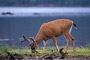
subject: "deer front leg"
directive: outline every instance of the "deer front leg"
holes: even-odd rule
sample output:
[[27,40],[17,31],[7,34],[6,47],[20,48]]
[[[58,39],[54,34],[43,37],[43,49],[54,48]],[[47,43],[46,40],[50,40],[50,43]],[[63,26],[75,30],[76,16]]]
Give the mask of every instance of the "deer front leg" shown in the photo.
[[59,50],[57,44],[56,37],[54,36],[53,35],[52,39],[55,46],[58,52],[59,52]]
[[44,53],[45,48],[46,44],[46,41],[43,41],[43,49],[42,53]]

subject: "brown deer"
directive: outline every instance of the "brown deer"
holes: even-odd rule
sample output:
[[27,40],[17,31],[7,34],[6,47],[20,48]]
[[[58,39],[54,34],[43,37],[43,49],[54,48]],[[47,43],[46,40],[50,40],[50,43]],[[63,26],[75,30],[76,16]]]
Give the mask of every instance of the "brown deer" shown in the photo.
[[[67,49],[69,45],[70,41],[71,40],[73,44],[73,50],[75,53],[75,43],[74,38],[70,33],[72,28],[72,24],[75,28],[77,26],[75,25],[77,24],[73,23],[74,22],[68,19],[58,19],[56,20],[45,23],[42,24],[34,40],[34,38],[29,38],[31,39],[30,40],[26,38],[23,34],[23,36],[24,40],[21,42],[28,41],[30,43],[31,49],[31,50],[35,52],[37,47],[38,47],[38,46],[43,40],[43,49],[42,53],[44,53],[45,48],[47,40],[51,38],[52,38],[54,44],[58,52],[59,52],[59,50],[57,44],[56,37],[58,37],[62,35],[64,35],[65,39],[66,37],[67,42],[66,49],[65,47],[65,52],[67,52]],[[32,40],[32,44],[31,41],[29,41]]]

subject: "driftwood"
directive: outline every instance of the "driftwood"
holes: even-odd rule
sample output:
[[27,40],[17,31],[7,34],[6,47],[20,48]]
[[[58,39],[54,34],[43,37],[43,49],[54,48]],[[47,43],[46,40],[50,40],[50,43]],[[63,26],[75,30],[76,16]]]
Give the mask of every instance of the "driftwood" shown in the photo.
[[64,59],[67,55],[68,54],[63,52],[63,48],[61,48],[59,52],[61,54],[59,55],[51,54],[43,56],[42,58],[47,59],[53,59],[57,58],[60,59]]
[[[22,55],[15,53],[6,52],[8,53],[4,55],[2,54],[0,54],[0,60],[47,60],[45,59],[50,60],[52,59],[53,60],[53,59],[58,60],[62,59],[61,53],[60,55],[51,54],[43,56],[39,56],[31,55],[32,54],[28,55],[26,54]],[[63,59],[68,60],[90,60],[90,54],[89,56],[81,55],[76,55],[74,56],[70,55],[68,56],[63,58]]]
[[54,54],[50,54],[43,56],[36,56],[29,54],[31,55],[27,55],[25,54],[24,56],[20,55],[21,54],[7,52],[7,55],[5,56],[7,56],[9,60],[22,59],[27,59],[25,58],[30,59],[64,59],[67,55],[67,54],[63,52],[63,48],[60,49],[60,54],[58,55]]
[[67,55],[69,53],[65,53],[64,54],[63,49],[62,47],[59,51],[61,55],[61,58],[59,59],[64,59]]

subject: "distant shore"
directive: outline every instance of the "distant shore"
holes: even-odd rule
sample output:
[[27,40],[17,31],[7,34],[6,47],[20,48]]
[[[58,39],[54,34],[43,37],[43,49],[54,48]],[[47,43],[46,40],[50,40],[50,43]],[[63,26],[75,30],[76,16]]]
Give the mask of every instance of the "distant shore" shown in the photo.
[[[37,17],[37,16],[68,16],[69,15],[69,16],[86,16],[86,15],[90,15],[90,8],[89,7],[0,7],[0,17],[10,17],[11,16],[11,17],[18,17],[18,16],[23,16],[24,17],[24,16],[36,16]],[[6,14],[6,15],[4,13],[6,13],[9,12],[9,14]],[[10,13],[12,13],[10,14]]]

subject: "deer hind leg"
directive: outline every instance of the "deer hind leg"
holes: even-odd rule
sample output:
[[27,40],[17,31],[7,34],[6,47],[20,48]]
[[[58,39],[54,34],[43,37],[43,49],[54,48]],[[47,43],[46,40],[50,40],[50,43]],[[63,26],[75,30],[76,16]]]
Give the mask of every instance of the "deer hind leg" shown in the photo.
[[59,52],[59,50],[57,44],[56,37],[54,36],[53,35],[52,39],[55,46],[58,52]]
[[65,54],[67,51],[67,49],[69,45],[70,41],[69,34],[65,33],[64,36],[66,38],[67,42],[67,44],[65,48]]
[[75,42],[74,38],[71,34],[72,27],[71,26],[69,33],[69,37],[73,44],[73,52],[75,52]]
[[42,53],[44,53],[45,47],[46,45],[46,41],[43,40],[43,49]]
[[71,41],[72,39],[73,47],[73,52],[75,52],[75,42],[74,37],[70,34],[69,34]]

